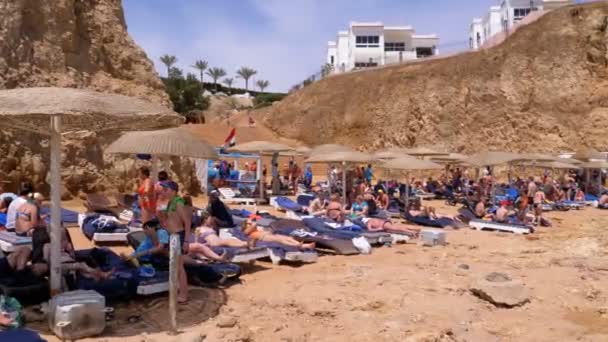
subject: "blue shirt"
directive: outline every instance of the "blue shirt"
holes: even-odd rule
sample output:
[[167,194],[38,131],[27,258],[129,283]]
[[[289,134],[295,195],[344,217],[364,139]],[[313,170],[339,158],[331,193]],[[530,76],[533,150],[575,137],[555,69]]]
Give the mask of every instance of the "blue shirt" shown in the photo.
[[364,172],[364,176],[367,181],[369,182],[371,181],[373,177],[373,173],[372,168],[366,168]]
[[[153,249],[155,246],[151,238],[147,236],[146,237],[137,248],[135,252],[138,253],[144,252]],[[158,229],[156,232],[159,243],[163,245],[168,245],[170,238],[169,234],[166,230],[162,229]],[[147,254],[139,257],[139,259],[143,261],[147,261],[151,260],[151,255]]]

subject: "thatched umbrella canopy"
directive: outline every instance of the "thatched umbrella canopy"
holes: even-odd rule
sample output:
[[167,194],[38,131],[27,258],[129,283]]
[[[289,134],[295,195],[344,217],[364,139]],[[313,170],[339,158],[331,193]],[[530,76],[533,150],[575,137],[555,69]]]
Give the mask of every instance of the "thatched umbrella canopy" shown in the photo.
[[353,163],[371,163],[377,159],[372,155],[367,153],[355,151],[338,151],[322,153],[315,153],[314,148],[309,157],[305,162],[310,163],[342,163],[343,167],[343,187],[343,202],[346,203],[346,164]]
[[354,149],[350,147],[342,145],[334,144],[326,144],[322,145],[319,145],[312,147],[308,154],[309,156],[328,153],[337,152],[354,151]]
[[574,164],[565,163],[558,161],[552,161],[548,162],[543,162],[533,163],[529,162],[523,163],[520,165],[526,166],[544,168],[550,169],[554,169],[573,170],[580,169],[580,167]]
[[46,135],[50,135],[49,124],[51,116],[61,116],[62,131],[83,130],[100,131],[148,129],[157,129],[175,126],[183,122],[183,118],[167,107],[136,98],[121,95],[104,93],[83,89],[49,87],[47,88],[20,88],[0,91],[0,115],[2,119],[0,124],[12,128],[16,128]]
[[413,148],[405,149],[405,153],[414,156],[421,156],[419,157],[430,156],[447,155],[450,153],[442,152],[426,147],[415,147],[417,148]]
[[509,163],[513,161],[518,160],[519,156],[517,154],[508,152],[499,152],[492,151],[488,152],[483,152],[472,155],[467,159],[463,161],[477,167],[492,166]]
[[572,158],[583,161],[588,161],[596,159],[597,160],[606,160],[606,157],[598,151],[594,149],[590,148],[586,149],[583,149],[576,152],[572,157]]
[[120,95],[102,93],[90,90],[51,87],[47,88],[25,88],[6,90],[0,90],[0,125],[15,129],[25,130],[50,136],[51,212],[50,287],[52,295],[61,291],[61,173],[61,131],[90,129],[98,131],[129,129],[147,129],[171,127],[183,122],[183,118],[168,108],[139,99]]
[[412,156],[407,153],[407,149],[403,148],[393,147],[388,148],[384,149],[374,152],[374,156],[378,159],[386,160],[390,159],[401,158],[409,157],[414,159],[416,158]]
[[295,148],[284,144],[268,141],[252,141],[236,145],[227,150],[231,152],[254,153],[269,153],[269,154],[282,152],[295,151]]
[[423,160],[407,158],[398,158],[391,160],[387,161],[381,164],[380,167],[391,170],[398,170],[407,171],[408,175],[406,183],[406,195],[405,199],[406,203],[406,209],[409,205],[409,171],[426,170],[440,169],[443,167],[436,163],[427,160]]
[[161,157],[164,156],[177,156],[204,159],[220,159],[212,145],[189,132],[181,128],[170,128],[168,129],[153,131],[141,131],[127,132],[109,146],[104,152],[109,153],[148,154]]

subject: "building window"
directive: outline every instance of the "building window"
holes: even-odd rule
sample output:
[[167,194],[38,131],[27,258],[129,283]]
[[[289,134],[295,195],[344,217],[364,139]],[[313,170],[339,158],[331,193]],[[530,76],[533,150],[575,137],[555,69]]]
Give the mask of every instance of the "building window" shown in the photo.
[[514,20],[517,21],[521,20],[522,19],[529,14],[532,10],[531,8],[515,8],[514,11]]
[[423,58],[430,57],[434,55],[433,48],[429,47],[417,47],[416,50],[417,58]]
[[361,68],[374,67],[378,66],[378,63],[374,62],[364,63],[360,62],[356,62],[355,64],[355,68]]
[[356,47],[361,48],[379,47],[379,36],[356,36]]
[[330,64],[333,65],[334,65],[334,58],[333,54],[330,58]]
[[385,45],[385,51],[405,51],[405,43],[403,42],[386,42]]

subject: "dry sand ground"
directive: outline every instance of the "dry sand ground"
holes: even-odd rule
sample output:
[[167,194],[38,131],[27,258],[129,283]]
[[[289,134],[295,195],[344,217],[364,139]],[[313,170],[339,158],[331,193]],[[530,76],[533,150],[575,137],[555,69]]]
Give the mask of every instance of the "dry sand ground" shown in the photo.
[[[413,244],[374,249],[372,255],[350,256],[322,256],[316,264],[297,267],[285,265],[276,266],[264,261],[246,266],[242,281],[224,290],[197,288],[191,289],[192,305],[179,307],[180,335],[168,335],[167,301],[165,297],[138,300],[117,308],[117,318],[109,324],[104,336],[89,340],[104,341],[367,341],[375,340],[392,341],[608,341],[608,335],[608,212],[586,207],[583,211],[557,212],[547,214],[554,222],[554,227],[542,229],[531,237],[469,230],[448,231],[448,246],[431,248]],[[495,271],[507,273],[515,279],[522,281],[530,292],[530,302],[521,307],[510,309],[501,309],[472,295],[468,288],[479,277]],[[125,319],[134,312],[142,315],[142,321],[129,325]],[[455,208],[433,201],[444,212],[454,212]],[[85,246],[82,237],[74,232],[78,245]],[[44,324],[33,324],[46,334]]]

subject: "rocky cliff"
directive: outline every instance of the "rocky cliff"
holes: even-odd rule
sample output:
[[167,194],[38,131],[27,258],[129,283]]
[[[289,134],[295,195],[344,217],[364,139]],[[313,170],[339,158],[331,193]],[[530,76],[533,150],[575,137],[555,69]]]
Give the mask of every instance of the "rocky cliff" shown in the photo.
[[[128,35],[121,0],[0,0],[0,89],[21,87],[50,86],[86,88],[138,97],[170,106],[169,99],[151,61]],[[136,167],[142,163],[131,160],[103,155],[103,147],[117,136],[98,136],[95,132],[83,131],[64,134],[63,155],[63,178],[66,189],[65,195],[101,190],[131,190],[134,181]],[[10,180],[8,188],[14,191],[19,182],[32,179],[44,191],[48,174],[48,140],[38,135],[2,129],[0,133],[0,180]],[[181,170],[180,161],[174,160],[174,170],[185,177],[179,179],[186,189],[195,187],[193,182],[191,168],[184,167],[188,172]]]
[[369,150],[385,146],[444,145],[451,150],[469,152],[491,149],[519,151],[550,151],[571,150],[584,146],[608,151],[608,53],[608,3],[600,2],[560,9],[546,14],[537,21],[518,30],[502,44],[488,50],[466,53],[446,58],[333,76],[315,83],[293,94],[262,114],[267,125],[282,135],[302,140],[311,145],[333,142],[344,143]]

